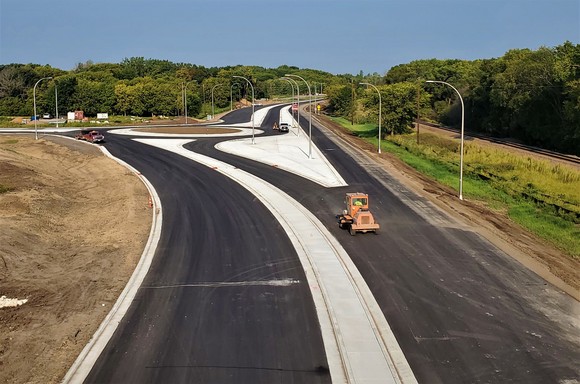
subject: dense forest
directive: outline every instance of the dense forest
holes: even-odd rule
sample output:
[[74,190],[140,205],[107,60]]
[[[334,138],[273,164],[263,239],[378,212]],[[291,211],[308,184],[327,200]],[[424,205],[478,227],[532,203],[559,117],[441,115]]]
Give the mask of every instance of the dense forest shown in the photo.
[[[255,66],[207,67],[138,57],[124,59],[120,64],[81,62],[71,71],[33,64],[18,64],[0,65],[0,116],[31,116],[33,109],[33,94],[35,84],[37,109],[40,113],[54,111],[57,97],[59,111],[83,110],[88,117],[101,112],[112,114],[145,116],[160,115],[170,116],[183,114],[186,105],[188,115],[201,117],[210,113],[212,97],[217,108],[229,108],[231,99],[251,98],[252,92],[248,84],[232,76],[242,76],[252,81],[255,99],[292,95],[291,82],[281,79],[286,73],[297,74],[306,79],[312,94],[323,93],[328,97],[328,113],[347,118],[354,123],[377,122],[379,99],[377,90],[359,83],[372,83],[380,91],[383,134],[409,132],[416,117],[456,127],[460,127],[461,113],[460,93],[464,102],[465,130],[501,137],[509,137],[530,145],[580,155],[580,45],[566,42],[556,47],[542,47],[536,50],[514,48],[498,58],[475,60],[437,59],[419,60],[393,67],[385,74],[334,75],[323,71],[286,66],[271,69]],[[307,85],[298,81],[300,95],[308,95]],[[431,83],[426,80],[442,81],[449,84]]]

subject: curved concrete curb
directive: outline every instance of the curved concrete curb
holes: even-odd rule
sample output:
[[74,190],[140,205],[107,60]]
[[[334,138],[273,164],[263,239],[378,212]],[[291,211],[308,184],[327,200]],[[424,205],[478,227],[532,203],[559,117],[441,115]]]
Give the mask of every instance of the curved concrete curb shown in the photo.
[[189,151],[182,147],[190,140],[162,139],[137,139],[137,141],[176,153],[213,169],[237,182],[257,197],[272,213],[284,228],[295,248],[304,270],[313,298],[320,326],[332,380],[335,383],[417,383],[416,379],[384,315],[362,276],[344,249],[317,218],[304,207],[281,190],[259,178],[234,166],[206,156]]
[[[135,128],[122,128],[109,130],[109,134],[113,134],[129,136],[150,137],[162,137],[185,138],[209,137],[244,136],[252,135],[252,130],[247,128],[232,126],[209,126],[208,130],[213,130],[214,133],[188,134],[184,133],[179,134],[171,133],[163,133],[140,131],[135,130]],[[220,129],[225,129],[229,127],[239,130],[238,132],[228,133],[218,133]],[[255,134],[262,134],[263,130],[256,128],[255,130]],[[145,127],[149,129],[153,130],[157,127]]]
[[127,311],[151,265],[160,236],[162,223],[162,212],[160,200],[155,190],[150,182],[133,167],[121,160],[111,155],[104,147],[100,147],[104,154],[130,170],[138,176],[146,186],[151,196],[153,204],[153,220],[148,240],[139,262],[136,267],[130,279],[109,313],[103,321],[89,342],[82,351],[73,364],[63,379],[62,383],[82,383],[90,372],[96,361],[115,331],[118,325]]

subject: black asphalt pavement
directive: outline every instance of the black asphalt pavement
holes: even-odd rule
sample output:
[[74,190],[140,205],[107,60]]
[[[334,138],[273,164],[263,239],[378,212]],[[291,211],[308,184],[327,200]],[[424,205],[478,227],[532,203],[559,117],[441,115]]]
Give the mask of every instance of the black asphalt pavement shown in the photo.
[[268,210],[247,191],[216,172],[179,156],[108,133],[106,144],[111,153],[125,160],[143,173],[155,187],[162,201],[163,213],[162,234],[154,260],[146,279],[130,309],[85,382],[90,383],[330,383],[330,378],[320,332],[311,296],[300,262],[287,237]]
[[[215,150],[214,144],[224,138],[203,138],[188,144],[186,148],[233,164],[279,187],[314,213],[341,242],[369,285],[420,383],[558,383],[580,379],[578,330],[570,319],[578,302],[554,288],[473,231],[467,230],[442,214],[425,208],[429,203],[407,191],[386,172],[367,162],[363,156],[348,154],[313,125],[313,140],[350,186],[329,189],[276,168]],[[139,170],[153,183],[161,198],[164,216],[161,242],[144,286],[86,382],[193,383],[304,383],[330,382],[325,355],[309,290],[302,269],[290,242],[270,213],[248,192],[217,172],[175,155],[109,133],[107,149]],[[372,211],[382,226],[379,234],[350,235],[337,227],[335,215],[342,210],[345,191],[369,193]],[[225,121],[247,121],[248,108],[227,116]],[[267,133],[277,117],[276,108],[263,123]],[[285,286],[263,285],[272,280],[299,281]],[[412,209],[399,198],[401,193],[420,209]],[[307,120],[300,123],[307,130]]]

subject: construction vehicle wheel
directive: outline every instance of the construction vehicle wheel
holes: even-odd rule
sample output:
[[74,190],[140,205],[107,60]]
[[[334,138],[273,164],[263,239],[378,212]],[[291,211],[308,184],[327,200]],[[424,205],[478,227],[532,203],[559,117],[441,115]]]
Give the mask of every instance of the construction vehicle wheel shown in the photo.
[[349,231],[351,235],[351,236],[355,236],[356,234],[356,230],[351,226],[350,225]]

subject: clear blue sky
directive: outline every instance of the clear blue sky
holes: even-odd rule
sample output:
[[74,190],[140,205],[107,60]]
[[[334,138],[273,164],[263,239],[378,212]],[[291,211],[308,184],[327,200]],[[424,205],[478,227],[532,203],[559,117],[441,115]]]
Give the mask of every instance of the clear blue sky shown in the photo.
[[393,66],[420,59],[472,59],[499,57],[512,48],[536,49],[541,46],[554,47],[568,40],[576,44],[580,42],[580,0],[244,0],[0,0],[0,64],[17,63],[47,64],[65,70],[73,69],[77,63],[88,61],[118,63],[125,58],[140,57],[209,66],[255,65],[270,68],[286,65],[322,70],[337,74],[384,73]]

